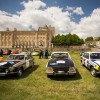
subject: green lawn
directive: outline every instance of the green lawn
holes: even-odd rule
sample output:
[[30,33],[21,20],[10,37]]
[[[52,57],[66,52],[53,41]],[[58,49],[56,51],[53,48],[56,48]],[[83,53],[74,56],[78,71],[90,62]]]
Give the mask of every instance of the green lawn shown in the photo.
[[46,74],[45,73],[46,64],[48,60],[49,59],[38,59],[38,56],[34,57],[35,59],[35,64],[34,68],[31,68],[25,71],[22,77],[20,78],[14,76],[10,77],[0,77],[0,100],[100,100],[100,77],[94,78],[96,77],[91,76],[90,72],[85,68],[81,66],[80,57],[78,53],[74,53],[74,51],[71,55],[72,59],[73,59],[77,69],[77,75],[74,77],[57,77],[47,78]]

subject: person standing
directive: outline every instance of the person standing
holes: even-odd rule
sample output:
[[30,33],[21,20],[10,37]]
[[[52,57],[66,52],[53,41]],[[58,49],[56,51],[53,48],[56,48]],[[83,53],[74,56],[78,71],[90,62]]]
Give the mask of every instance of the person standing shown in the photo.
[[12,51],[9,49],[7,54],[10,55]]
[[43,51],[41,49],[39,52],[39,59],[43,58]]
[[48,59],[48,50],[46,48],[45,53],[45,58]]
[[0,53],[1,58],[3,55],[3,50],[1,48]]

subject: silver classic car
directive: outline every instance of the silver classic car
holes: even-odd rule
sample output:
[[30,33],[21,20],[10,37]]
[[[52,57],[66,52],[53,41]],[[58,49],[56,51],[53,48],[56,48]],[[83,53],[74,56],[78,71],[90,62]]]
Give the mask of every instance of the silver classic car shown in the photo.
[[30,67],[33,67],[34,65],[34,61],[33,57],[25,52],[23,52],[19,54],[13,54],[9,55],[5,61],[0,62],[0,76],[5,76],[9,74],[17,74],[19,77],[22,76],[24,70]]
[[68,52],[53,52],[51,55],[51,57],[49,61],[46,66],[46,71],[47,77],[51,76],[52,75],[75,75],[76,73],[76,69],[74,64]]

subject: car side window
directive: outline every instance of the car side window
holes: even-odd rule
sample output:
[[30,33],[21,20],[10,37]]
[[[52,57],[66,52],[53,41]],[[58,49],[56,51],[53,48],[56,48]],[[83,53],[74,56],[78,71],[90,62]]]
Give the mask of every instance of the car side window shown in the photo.
[[84,57],[88,59],[89,59],[89,53],[84,53],[83,56]]
[[85,54],[84,52],[83,57],[85,57],[86,53]]
[[86,53],[86,58],[89,59],[89,53]]

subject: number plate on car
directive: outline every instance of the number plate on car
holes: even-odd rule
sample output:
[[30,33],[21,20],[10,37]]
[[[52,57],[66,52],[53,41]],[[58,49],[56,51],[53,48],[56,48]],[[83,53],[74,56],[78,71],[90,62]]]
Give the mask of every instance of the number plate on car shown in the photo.
[[64,73],[64,71],[58,71],[58,73]]
[[57,61],[57,63],[64,63],[66,62],[62,60],[58,60],[60,61]]

